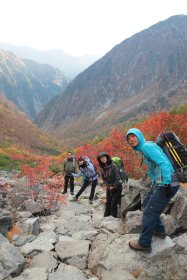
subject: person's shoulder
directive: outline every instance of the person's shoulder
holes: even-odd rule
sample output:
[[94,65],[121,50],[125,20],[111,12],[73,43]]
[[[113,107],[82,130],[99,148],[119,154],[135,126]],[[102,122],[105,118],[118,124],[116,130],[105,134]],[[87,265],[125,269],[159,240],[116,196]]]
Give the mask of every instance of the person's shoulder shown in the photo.
[[118,168],[115,162],[113,162],[112,161],[111,166],[113,169],[118,169]]
[[155,142],[151,141],[145,141],[145,142],[142,147],[144,149],[149,148],[147,149],[152,148],[156,148],[157,146],[157,144]]
[[144,154],[145,155],[152,155],[160,151],[160,149],[156,143],[151,141],[147,141],[143,144],[142,151]]

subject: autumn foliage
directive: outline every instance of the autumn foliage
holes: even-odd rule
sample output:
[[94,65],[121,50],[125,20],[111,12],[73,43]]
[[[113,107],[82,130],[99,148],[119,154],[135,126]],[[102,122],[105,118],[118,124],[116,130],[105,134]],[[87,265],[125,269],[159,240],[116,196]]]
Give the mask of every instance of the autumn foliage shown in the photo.
[[[100,151],[106,151],[109,155],[114,156],[118,156],[122,158],[124,162],[127,171],[130,177],[136,178],[140,178],[145,174],[146,166],[140,166],[141,160],[141,156],[136,154],[128,145],[125,136],[128,129],[126,127],[123,131],[119,129],[115,129],[111,132],[110,136],[102,141],[95,145],[86,145],[79,147],[75,149],[77,155],[87,155],[97,164],[96,158]],[[166,112],[157,112],[142,122],[132,126],[141,130],[144,135],[146,140],[155,141],[158,134],[164,131],[171,130],[175,132],[179,137],[182,142],[187,146],[187,115],[183,115],[173,114]]]
[[[46,202],[48,206],[52,205],[55,200],[63,201],[63,197],[56,195],[63,186],[63,177],[57,174],[61,169],[62,163],[67,153],[65,150],[64,153],[57,156],[39,156],[26,151],[19,150],[15,147],[11,147],[6,149],[0,149],[0,153],[11,158],[15,162],[20,162],[21,176],[25,176],[27,180],[27,188],[34,194],[33,186],[41,182],[43,183],[43,187],[48,191]],[[105,151],[112,156],[118,156],[122,158],[129,176],[135,178],[140,178],[146,173],[146,166],[140,166],[141,160],[141,156],[136,155],[132,148],[127,143],[125,135],[130,127],[121,129],[116,128],[111,132],[110,136],[101,141],[83,145],[74,149],[74,153],[77,158],[82,155],[87,156],[97,165],[97,156],[101,151]],[[156,112],[148,118],[141,122],[140,122],[132,126],[141,130],[147,140],[155,141],[158,134],[163,131],[172,130],[177,134],[183,143],[187,146],[187,115],[164,112]]]
[[[42,197],[42,202],[45,208],[50,208],[55,204],[58,202],[65,203],[65,199],[64,195],[60,194],[63,186],[63,180],[62,176],[60,176],[52,172],[50,168],[51,164],[51,157],[50,157],[39,156],[35,158],[34,166],[24,165],[22,167],[22,171],[19,175],[19,177],[24,177],[26,180],[25,186],[30,190],[31,195],[34,200],[37,200],[40,196],[40,200]],[[37,186],[41,184],[41,189],[43,189],[38,192],[37,190]],[[45,193],[44,194],[43,198],[41,195],[41,192]]]

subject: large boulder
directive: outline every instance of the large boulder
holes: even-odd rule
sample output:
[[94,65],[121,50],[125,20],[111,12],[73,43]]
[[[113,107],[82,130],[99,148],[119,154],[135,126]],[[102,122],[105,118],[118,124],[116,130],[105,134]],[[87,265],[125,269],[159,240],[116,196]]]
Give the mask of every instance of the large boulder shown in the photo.
[[20,274],[24,267],[25,261],[24,257],[21,254],[19,249],[13,245],[4,237],[0,233],[0,262],[4,270],[8,272],[11,276],[16,276]]

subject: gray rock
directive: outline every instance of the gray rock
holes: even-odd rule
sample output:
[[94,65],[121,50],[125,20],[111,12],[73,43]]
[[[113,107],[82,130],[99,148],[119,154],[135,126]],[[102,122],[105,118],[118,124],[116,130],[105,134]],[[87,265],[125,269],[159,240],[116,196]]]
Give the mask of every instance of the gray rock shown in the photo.
[[0,214],[0,233],[4,235],[12,228],[13,224],[11,212],[3,210]]
[[55,246],[55,250],[59,258],[63,261],[69,258],[76,257],[81,257],[88,256],[90,242],[85,240],[81,240],[77,241],[77,240],[75,241],[69,241],[65,242],[65,241],[58,242]]
[[25,259],[24,258],[21,254],[19,249],[10,243],[9,242],[7,239],[0,234],[0,262],[4,270],[6,270],[11,276],[15,276],[19,275],[21,271],[22,271],[25,263]]
[[39,268],[33,267],[35,268],[29,268],[25,270],[24,271],[21,275],[13,279],[18,280],[48,280],[48,276],[47,269],[42,267],[43,268]]
[[80,231],[79,231],[73,234],[72,237],[76,239],[85,240],[92,240],[98,233],[98,231],[96,230],[91,230],[93,231],[89,230],[91,231],[86,230],[82,230]]
[[139,210],[135,211],[129,211],[126,215],[125,220],[124,233],[140,233],[142,226],[142,220],[143,212]]
[[173,207],[172,208],[170,214],[174,219],[180,228],[187,229],[187,189],[183,188],[182,190],[182,187],[180,192],[176,194],[176,196]]
[[107,216],[109,217],[104,217],[101,223],[101,228],[107,229],[109,231],[115,233],[124,234],[124,225],[121,219],[113,217],[114,216]]
[[14,244],[14,245],[19,247],[22,246],[27,243],[31,242],[36,239],[36,236],[32,235],[25,236],[22,234],[15,234],[12,239],[12,244]]
[[3,269],[2,265],[1,267],[1,262],[0,264],[0,280],[7,280],[12,279],[9,275],[9,273]]
[[49,276],[48,280],[87,280],[87,279],[81,270],[78,269],[72,266],[63,264],[62,265],[61,263],[56,272],[49,274]]
[[54,244],[57,242],[57,238],[55,233],[53,232],[43,232],[38,235],[38,236],[35,240],[20,247],[21,252],[25,255],[29,255],[30,254],[34,251],[40,251],[38,252],[48,251],[48,252],[52,250],[54,248]]
[[28,218],[32,217],[32,213],[27,211],[19,211],[21,212],[17,212],[19,213],[19,217],[25,219],[23,218]]
[[20,228],[21,228],[23,234],[26,235],[33,235],[37,236],[39,234],[40,228],[40,222],[39,217],[31,217],[33,218],[29,218],[23,219],[15,224]]
[[24,202],[24,203],[27,210],[27,211],[33,213],[31,214],[37,213],[41,213],[44,209],[44,205],[42,203],[38,203],[31,199],[29,199]]
[[44,252],[40,254],[37,254],[39,255],[33,257],[31,265],[31,267],[38,267],[42,268],[40,267],[46,268],[48,272],[53,272],[51,271],[55,269],[56,267],[57,269],[57,261],[54,257],[54,254],[51,252]]

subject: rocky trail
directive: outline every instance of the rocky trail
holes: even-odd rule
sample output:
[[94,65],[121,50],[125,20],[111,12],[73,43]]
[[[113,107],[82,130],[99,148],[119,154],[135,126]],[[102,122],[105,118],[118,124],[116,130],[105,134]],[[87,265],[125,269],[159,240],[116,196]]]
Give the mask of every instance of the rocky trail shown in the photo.
[[[12,206],[8,196],[3,187],[7,183],[14,189],[15,182],[9,175],[1,172],[0,188],[0,280],[14,279],[19,280],[62,280],[131,280],[135,279],[144,280],[185,280],[187,275],[187,189],[182,188],[163,215],[168,235],[164,240],[154,236],[152,244],[152,252],[148,254],[131,250],[128,245],[129,239],[138,237],[141,227],[141,219],[142,215],[141,202],[146,191],[146,187],[142,182],[130,179],[124,190],[125,194],[122,199],[121,211],[126,214],[124,218],[103,217],[105,197],[105,193],[101,187],[97,186],[95,199],[92,206],[88,202],[90,187],[83,194],[78,202],[70,202],[72,196],[68,193],[66,197],[66,204],[62,204],[47,215],[43,214],[42,209],[36,207],[40,205],[28,198],[24,197],[25,206],[13,212]],[[12,233],[11,238],[6,234],[17,228],[19,230]],[[80,188],[76,185],[75,192]],[[139,198],[134,200],[139,194]],[[130,209],[134,211],[125,211]]]

